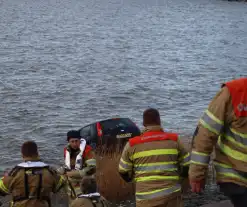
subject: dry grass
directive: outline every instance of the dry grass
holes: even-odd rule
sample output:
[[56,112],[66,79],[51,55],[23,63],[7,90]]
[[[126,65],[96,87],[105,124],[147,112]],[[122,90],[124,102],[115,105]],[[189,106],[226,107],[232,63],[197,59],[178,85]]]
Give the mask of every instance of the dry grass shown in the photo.
[[97,167],[96,177],[100,193],[108,200],[112,202],[119,202],[127,200],[134,199],[134,185],[125,183],[119,175],[118,172],[118,166],[122,151],[127,141],[123,139],[119,140],[118,138],[113,140],[109,140],[109,142],[103,145],[99,146],[96,151]]

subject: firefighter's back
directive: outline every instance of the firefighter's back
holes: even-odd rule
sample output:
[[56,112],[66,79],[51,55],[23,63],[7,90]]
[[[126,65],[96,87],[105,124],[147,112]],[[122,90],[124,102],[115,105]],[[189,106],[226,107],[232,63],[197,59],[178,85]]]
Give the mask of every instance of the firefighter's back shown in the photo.
[[157,141],[146,143],[141,144],[131,147],[130,150],[135,168],[135,172],[136,190],[137,192],[141,191],[150,192],[149,194],[145,194],[137,196],[141,199],[151,197],[155,195],[155,193],[150,193],[158,190],[157,194],[168,194],[171,192],[180,190],[179,180],[178,165],[178,148],[177,143],[171,140],[166,140],[162,141]]
[[29,207],[33,206],[38,207],[48,207],[50,204],[50,193],[58,191],[56,184],[59,184],[56,178],[60,178],[59,177],[54,170],[49,167],[45,167],[23,168],[16,167],[10,174],[12,178],[9,188],[11,189],[13,200],[13,206],[18,207],[25,206]]

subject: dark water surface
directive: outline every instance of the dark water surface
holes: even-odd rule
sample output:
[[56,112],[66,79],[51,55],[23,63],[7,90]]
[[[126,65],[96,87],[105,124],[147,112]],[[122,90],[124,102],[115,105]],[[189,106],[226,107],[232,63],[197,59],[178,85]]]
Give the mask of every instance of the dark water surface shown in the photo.
[[247,75],[247,4],[215,0],[81,0],[0,0],[0,135],[0,161],[1,167],[10,166],[20,160],[19,149],[24,140],[34,139],[38,142],[42,156],[50,163],[59,163],[62,159],[62,148],[65,143],[66,132],[71,129],[75,129],[91,122],[116,115],[130,117],[141,126],[142,111],[149,105],[154,105],[160,109],[165,128],[176,130],[183,134],[192,134],[198,119],[219,87],[222,82],[234,78]]

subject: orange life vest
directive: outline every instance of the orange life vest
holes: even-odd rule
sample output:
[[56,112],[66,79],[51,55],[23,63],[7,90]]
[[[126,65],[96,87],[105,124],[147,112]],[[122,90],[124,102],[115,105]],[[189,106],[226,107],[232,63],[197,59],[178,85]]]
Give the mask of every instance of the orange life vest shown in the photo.
[[177,142],[178,138],[178,134],[172,133],[168,133],[160,131],[149,131],[147,132],[146,132],[140,136],[139,136],[129,139],[129,143],[131,147],[132,146],[139,144],[155,141],[171,140]]
[[241,78],[239,79],[230,81],[224,84],[228,89],[230,93],[232,99],[232,103],[236,117],[246,117],[247,115],[247,78]]

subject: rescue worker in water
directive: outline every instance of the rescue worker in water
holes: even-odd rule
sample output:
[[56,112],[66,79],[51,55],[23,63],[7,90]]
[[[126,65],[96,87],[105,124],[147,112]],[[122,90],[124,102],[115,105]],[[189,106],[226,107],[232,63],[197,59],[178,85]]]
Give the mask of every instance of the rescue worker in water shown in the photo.
[[214,165],[216,172],[216,178],[222,192],[227,196],[228,196],[235,207],[247,207],[247,78],[241,78],[239,79],[230,81],[222,85],[221,89],[213,99],[205,112],[201,118],[194,134],[194,138],[191,156],[191,163],[189,171],[189,176],[192,189],[193,192],[200,192],[204,187],[207,169],[210,160],[210,156],[215,146],[215,154]]
[[80,133],[80,132],[76,130],[72,130],[67,133],[67,138],[68,144],[64,149],[64,155],[66,171],[66,174],[68,178],[68,182],[69,186],[68,190],[69,198],[69,202],[70,204],[73,199],[75,199],[80,192],[80,183],[82,178],[87,175],[91,175],[93,176],[96,172],[96,162],[95,155],[92,149],[89,145],[87,145],[85,140],[81,138]]
[[136,183],[136,206],[139,207],[145,206],[152,207],[182,207],[183,203],[181,193],[181,189],[182,177],[188,177],[188,168],[190,159],[190,155],[181,143],[177,134],[165,132],[161,126],[160,116],[158,110],[150,108],[143,112],[143,124],[145,128],[141,136],[131,138],[124,148],[119,164],[119,172],[121,177],[127,182],[131,182],[132,178]]
[[71,207],[108,207],[109,205],[106,199],[101,196],[100,193],[97,192],[97,186],[95,178],[89,177],[84,177],[81,182],[81,191],[82,193],[77,196],[77,197],[72,203]]
[[0,180],[0,195],[4,196],[10,194],[12,195],[12,199],[11,206],[16,207],[46,207],[51,206],[50,198],[50,194],[59,192],[66,185],[66,181],[62,176],[58,175],[55,169],[53,169],[48,165],[40,160],[38,153],[38,149],[36,143],[32,141],[28,141],[23,144],[21,150],[22,155],[24,162],[19,164],[15,167]]

